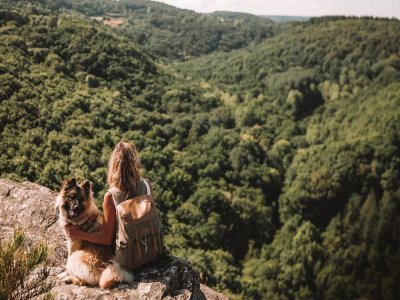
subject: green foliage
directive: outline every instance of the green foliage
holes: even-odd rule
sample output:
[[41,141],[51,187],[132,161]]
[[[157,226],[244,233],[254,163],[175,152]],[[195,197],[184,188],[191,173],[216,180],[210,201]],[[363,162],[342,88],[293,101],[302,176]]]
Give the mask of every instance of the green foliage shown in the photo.
[[[276,30],[274,23],[269,19],[248,14],[232,13],[223,12],[210,14],[198,14],[192,11],[179,9],[165,4],[153,1],[133,0],[122,0],[118,1],[100,0],[40,0],[39,3],[55,11],[61,11],[67,9],[72,9],[93,18],[98,18],[106,20],[121,19],[124,24],[114,29],[120,34],[140,45],[147,51],[159,57],[183,60],[217,51],[229,51],[245,47],[253,43],[258,43],[272,36]],[[54,19],[49,18],[47,22],[54,25]],[[12,2],[11,0],[5,2]]]
[[[393,283],[398,279],[398,268],[386,265],[386,261],[397,261],[399,240],[389,232],[396,231],[397,222],[391,216],[396,210],[398,185],[393,182],[398,181],[399,153],[398,123],[399,87],[398,47],[394,41],[398,39],[399,22],[395,20],[349,19],[326,19],[316,24],[314,19],[307,24],[287,27],[268,42],[231,54],[217,54],[175,65],[180,72],[197,80],[205,80],[222,90],[240,94],[241,102],[229,103],[235,110],[235,121],[241,132],[241,141],[234,144],[229,153],[232,168],[225,179],[233,184],[254,183],[263,176],[258,171],[267,166],[271,174],[264,182],[268,187],[262,190],[264,194],[273,196],[261,203],[272,203],[270,216],[273,238],[272,243],[265,238],[263,242],[252,242],[244,260],[241,282],[247,297],[267,299],[315,298],[332,299],[363,296],[388,299],[398,298],[399,292]],[[391,203],[393,211],[385,215],[391,221],[386,230],[371,232],[370,228],[378,228],[378,224],[389,224],[383,215],[377,214],[379,203]],[[301,235],[303,228],[308,235],[294,246],[296,234]],[[252,177],[246,177],[242,167],[251,170]]]
[[[225,13],[201,15],[146,1],[43,1],[31,5],[24,1],[4,1],[7,8],[2,10],[0,58],[0,176],[37,182],[57,190],[65,176],[92,179],[99,201],[105,190],[107,160],[115,143],[121,140],[133,141],[140,151],[145,176],[152,181],[167,236],[167,247],[172,253],[189,259],[197,269],[206,275],[210,285],[241,297],[259,299],[319,299],[360,298],[395,299],[399,297],[399,226],[400,136],[400,93],[399,22],[395,20],[347,18],[322,18],[300,23],[274,25],[274,36],[263,42],[267,21],[247,15]],[[216,53],[179,63],[167,60],[158,64],[131,41],[136,41],[157,56],[178,58],[246,47],[230,53]],[[88,19],[85,15],[121,17],[127,22],[114,30]]]
[[284,225],[277,233],[272,244],[268,246],[264,245],[260,251],[254,251],[254,246],[250,243],[250,248],[244,265],[242,278],[245,289],[249,295],[257,299],[261,298],[270,299],[288,299],[292,298],[303,299],[309,299],[317,296],[317,289],[314,283],[317,269],[323,256],[322,247],[318,244],[319,236],[319,232],[311,222],[302,222],[300,216],[295,216],[285,221]]
[[[46,245],[41,244],[30,246],[24,235],[19,231],[15,231],[14,236],[7,241],[3,240],[0,241],[0,299],[30,299],[48,293],[55,284],[48,280],[49,274],[49,270],[45,264],[48,254],[48,249]],[[50,299],[52,295],[46,294],[46,299]]]

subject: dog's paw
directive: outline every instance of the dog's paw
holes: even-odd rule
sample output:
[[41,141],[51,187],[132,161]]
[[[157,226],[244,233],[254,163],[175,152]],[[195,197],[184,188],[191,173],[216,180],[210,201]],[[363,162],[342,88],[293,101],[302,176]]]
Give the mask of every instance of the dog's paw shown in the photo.
[[64,283],[69,284],[74,283],[74,277],[70,275],[68,275],[66,276],[61,279]]
[[74,282],[73,278],[74,279],[72,276],[67,275],[67,276],[62,279],[63,282],[67,284],[70,284]]
[[67,271],[65,271],[57,275],[57,278],[62,281],[63,281],[64,278],[68,276],[68,275]]
[[[85,281],[83,281],[77,277],[72,275],[70,275],[66,272],[62,272],[64,273],[59,275],[59,277],[59,279],[62,281],[66,284],[73,284],[81,286],[86,285]],[[60,276],[60,275],[64,275],[62,276]]]
[[65,271],[61,273],[57,276],[58,278],[58,279],[67,284],[75,283],[74,282],[74,276],[72,276],[66,271]]

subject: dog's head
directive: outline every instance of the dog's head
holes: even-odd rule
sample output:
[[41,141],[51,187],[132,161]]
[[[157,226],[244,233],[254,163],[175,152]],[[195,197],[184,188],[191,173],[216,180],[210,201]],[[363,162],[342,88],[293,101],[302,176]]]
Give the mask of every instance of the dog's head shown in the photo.
[[92,204],[93,200],[92,195],[92,185],[90,181],[86,180],[79,184],[77,182],[75,178],[71,178],[64,181],[60,192],[56,199],[56,209],[58,209],[60,218],[64,219],[68,223],[76,224],[83,220],[86,216],[86,213]]

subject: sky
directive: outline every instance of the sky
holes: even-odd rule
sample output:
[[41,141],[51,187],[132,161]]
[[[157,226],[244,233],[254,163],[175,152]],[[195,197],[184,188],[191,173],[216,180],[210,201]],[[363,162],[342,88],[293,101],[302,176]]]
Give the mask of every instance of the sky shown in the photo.
[[392,17],[400,19],[400,0],[157,0],[155,1],[167,3],[176,7],[189,9],[198,12],[228,11],[245,12],[260,15],[276,15],[299,16],[345,15],[359,16]]

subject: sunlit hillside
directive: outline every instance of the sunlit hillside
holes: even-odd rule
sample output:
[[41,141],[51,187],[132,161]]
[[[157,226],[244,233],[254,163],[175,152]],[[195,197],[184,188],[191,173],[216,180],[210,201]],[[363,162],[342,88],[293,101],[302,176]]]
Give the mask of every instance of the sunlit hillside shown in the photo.
[[[205,274],[208,285],[238,299],[395,299],[399,297],[400,263],[400,135],[400,22],[395,20],[364,18],[312,18],[306,22],[273,23],[265,18],[248,15],[223,13],[204,15],[146,1],[53,1],[41,0],[34,3],[29,1],[4,1],[0,6],[0,177],[33,181],[57,190],[66,176],[92,180],[99,205],[106,188],[106,166],[113,146],[120,140],[134,141],[140,151],[145,174],[152,182],[166,232],[167,247],[174,255],[188,259],[198,271]],[[124,21],[113,27],[103,21],[113,18]]]

